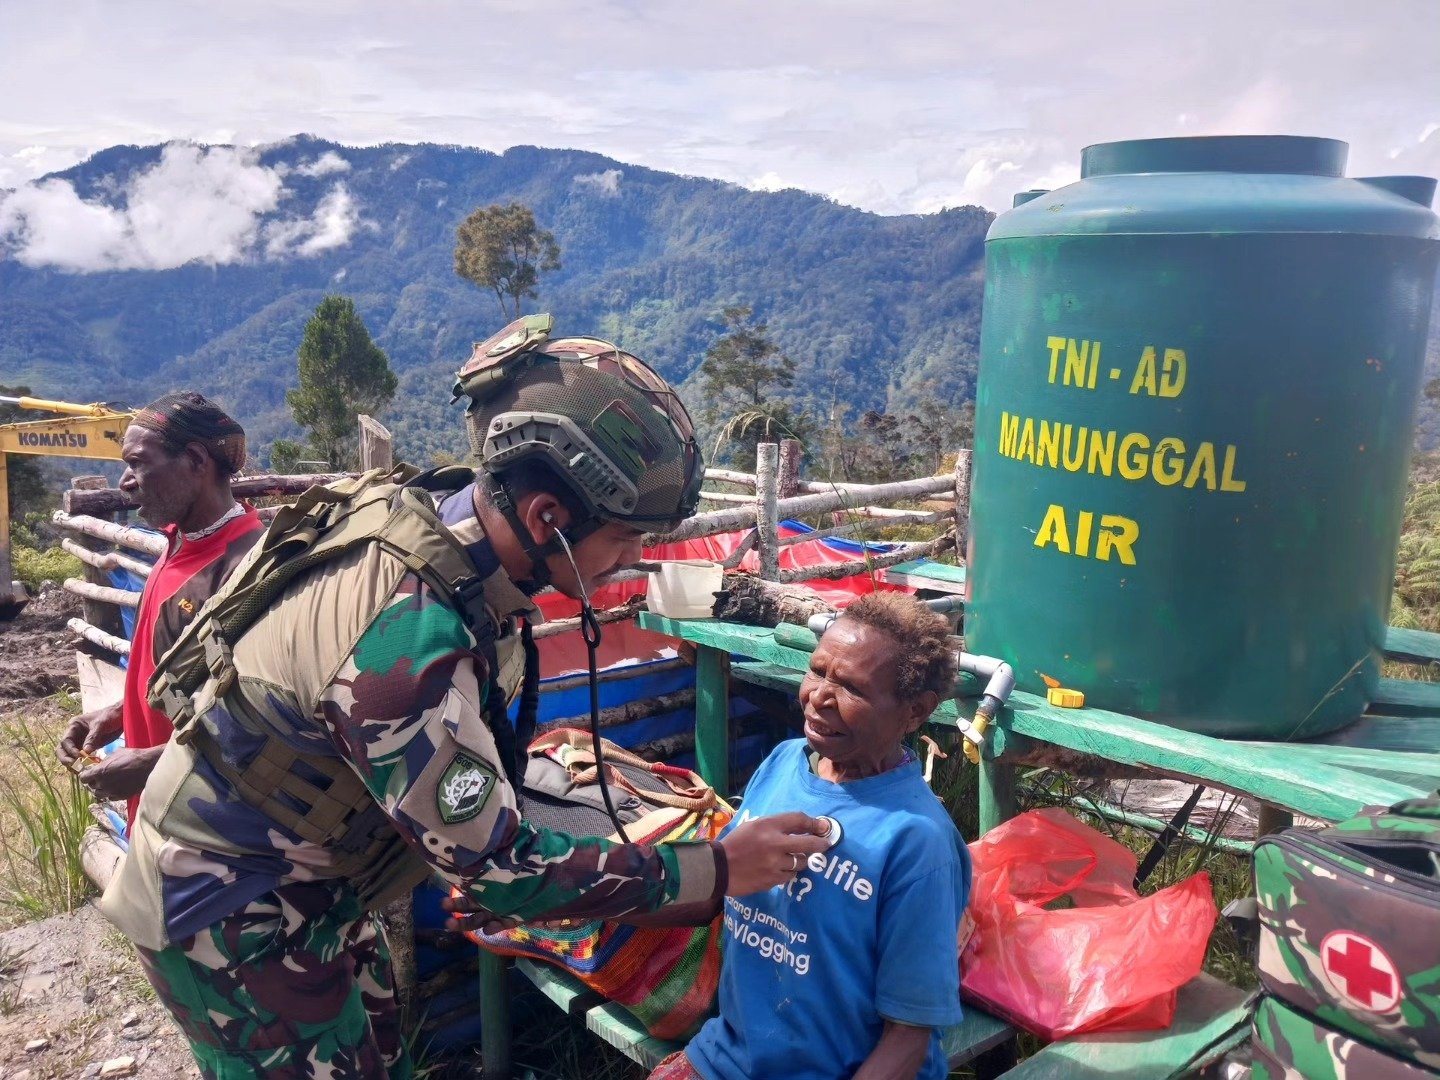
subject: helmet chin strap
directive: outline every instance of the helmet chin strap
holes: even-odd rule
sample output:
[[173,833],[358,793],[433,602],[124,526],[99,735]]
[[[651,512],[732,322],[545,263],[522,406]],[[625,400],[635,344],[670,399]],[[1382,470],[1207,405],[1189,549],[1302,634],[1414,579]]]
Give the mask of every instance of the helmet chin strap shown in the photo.
[[[607,812],[622,842],[629,843],[629,837],[615,810],[606,776],[599,722],[599,691],[597,669],[597,652],[601,637],[601,627],[590,603],[587,585],[580,573],[569,542],[557,527],[555,534],[571,566],[580,595],[582,636],[587,646],[591,728],[592,741],[597,773],[597,779]],[[548,512],[544,518],[550,523]]]
[[532,532],[520,516],[514,501],[501,482],[495,476],[487,476],[485,480],[487,492],[493,505],[503,516],[531,562],[529,583],[536,592],[552,583],[547,558],[564,550],[574,567],[573,556],[569,556],[570,545],[577,545],[587,537],[604,526],[604,521],[595,517],[572,523],[568,530],[568,538],[557,526],[554,537],[542,544],[536,541]]

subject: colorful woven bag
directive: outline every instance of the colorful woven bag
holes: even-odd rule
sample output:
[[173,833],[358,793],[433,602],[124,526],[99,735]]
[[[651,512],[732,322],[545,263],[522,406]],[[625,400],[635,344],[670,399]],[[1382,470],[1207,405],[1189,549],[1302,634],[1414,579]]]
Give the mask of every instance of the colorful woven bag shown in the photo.
[[[496,934],[470,934],[480,946],[502,955],[523,956],[554,964],[629,1011],[657,1039],[680,1039],[692,1034],[711,1013],[720,975],[720,917],[701,927],[642,928],[595,920],[562,928],[519,927]],[[602,745],[615,807],[632,842],[651,843],[716,839],[733,816],[733,809],[693,771],[648,762],[605,740]],[[580,835],[599,835],[603,821],[610,839],[619,841],[602,810],[590,733],[578,729],[556,729],[531,742],[523,811],[528,821]]]

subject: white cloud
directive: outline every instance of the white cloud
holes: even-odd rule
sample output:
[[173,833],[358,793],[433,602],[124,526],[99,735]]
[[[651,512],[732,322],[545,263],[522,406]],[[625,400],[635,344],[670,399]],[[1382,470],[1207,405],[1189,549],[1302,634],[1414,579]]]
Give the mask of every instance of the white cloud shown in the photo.
[[775,192],[795,187],[795,184],[788,183],[776,172],[772,170],[763,173],[746,181],[743,186],[758,191]]
[[[138,0],[135,10],[98,6],[83,19],[57,20],[49,0],[4,0],[6,33],[0,35],[0,100],[27,102],[0,117],[0,186],[31,180],[108,145],[183,138],[258,144],[303,132],[353,145],[428,141],[500,150],[519,144],[579,148],[659,169],[767,186],[798,186],[881,212],[913,212],[971,200],[1008,207],[1011,193],[1075,171],[1084,145],[1108,140],[1186,134],[1309,134],[1348,140],[1351,174],[1440,168],[1440,144],[1426,126],[1440,121],[1434,0],[1393,0],[1362,6],[1351,0],[1118,0],[1078,5],[1072,0],[876,3],[872,0],[707,0],[647,6],[624,0],[437,0],[420,6],[357,0],[301,5],[265,0],[221,6]],[[538,37],[565,60],[563,78],[518,81],[504,65],[476,65],[473,43],[483,37],[489,55],[525,55]],[[45,160],[21,156],[30,147],[50,148]]]
[[589,174],[576,175],[573,179],[574,185],[578,187],[590,187],[600,194],[609,197],[616,197],[619,193],[619,185],[623,175],[623,170],[613,168]]
[[347,243],[359,223],[359,214],[353,198],[345,185],[336,183],[320,202],[310,217],[270,223],[265,226],[265,249],[267,257],[278,258],[292,254],[304,257],[312,256]]
[[336,173],[349,171],[351,167],[350,163],[334,151],[327,151],[314,161],[298,165],[294,171],[299,175],[313,178],[322,177]]
[[165,147],[158,163],[130,178],[121,189],[85,200],[68,181],[56,178],[25,185],[0,200],[0,247],[21,263],[80,272],[137,269],[168,269],[195,262],[216,266],[253,259],[263,230],[267,256],[312,255],[347,242],[358,220],[358,210],[343,184],[332,189],[308,218],[266,224],[263,218],[277,210],[286,194],[280,170],[261,164],[255,151],[225,147],[206,148],[173,142]]

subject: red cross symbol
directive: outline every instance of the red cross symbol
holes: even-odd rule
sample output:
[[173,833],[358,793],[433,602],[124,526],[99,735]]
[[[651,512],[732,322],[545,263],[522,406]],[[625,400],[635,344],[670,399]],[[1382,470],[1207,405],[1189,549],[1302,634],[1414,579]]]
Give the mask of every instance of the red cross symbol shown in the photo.
[[1332,987],[1349,1002],[1368,1011],[1382,1013],[1391,1011],[1398,1005],[1400,994],[1400,981],[1394,965],[1387,955],[1371,940],[1354,932],[1341,930],[1330,933],[1322,941],[1320,951],[1323,970]]

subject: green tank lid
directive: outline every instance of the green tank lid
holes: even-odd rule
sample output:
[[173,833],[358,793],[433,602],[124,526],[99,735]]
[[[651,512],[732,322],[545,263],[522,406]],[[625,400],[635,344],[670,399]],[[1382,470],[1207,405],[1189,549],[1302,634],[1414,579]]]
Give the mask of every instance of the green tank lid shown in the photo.
[[1194,234],[1215,235],[1303,233],[1338,233],[1440,239],[1440,221],[1429,208],[1434,182],[1424,177],[1344,178],[1347,145],[1337,140],[1294,136],[1218,136],[1136,140],[1092,145],[1082,152],[1082,180],[1021,201],[994,221],[986,240],[1067,235],[1126,234]]
[[1343,177],[1349,146],[1340,140],[1295,136],[1217,136],[1131,140],[1091,145],[1082,151],[1081,178],[1127,174],[1217,172],[1252,174],[1285,174]]

